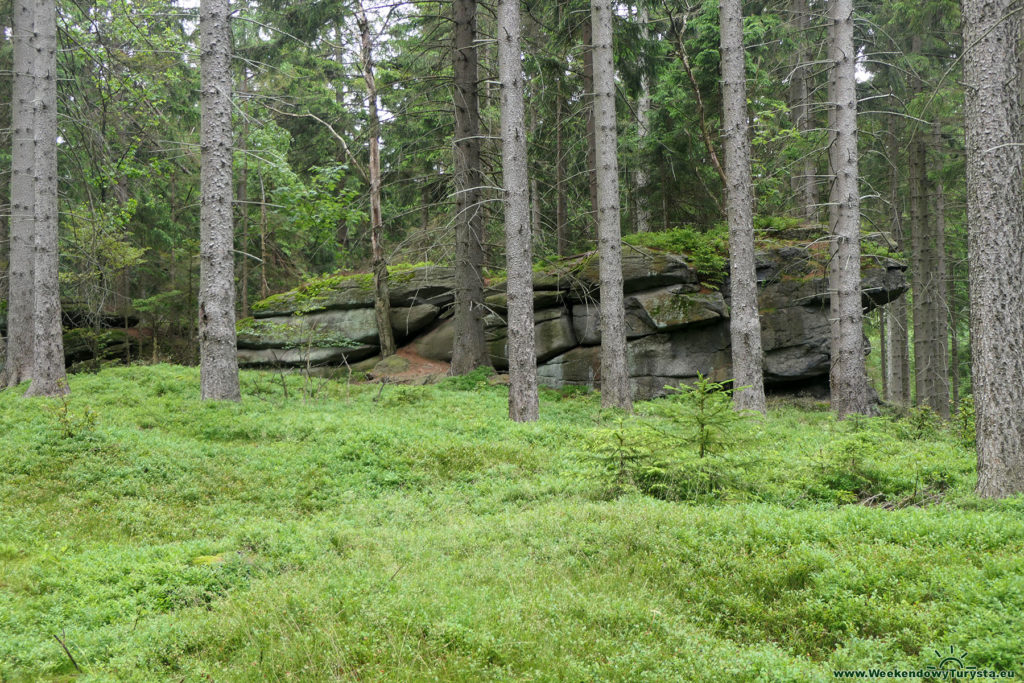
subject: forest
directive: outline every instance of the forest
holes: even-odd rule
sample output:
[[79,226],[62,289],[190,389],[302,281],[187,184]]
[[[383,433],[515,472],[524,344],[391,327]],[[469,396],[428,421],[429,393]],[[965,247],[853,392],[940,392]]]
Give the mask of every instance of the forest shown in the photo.
[[1015,677],[1024,666],[1024,161],[1024,16],[1013,0],[637,0],[467,0],[372,3],[368,0],[0,0],[0,681],[498,680],[819,681],[841,678]]

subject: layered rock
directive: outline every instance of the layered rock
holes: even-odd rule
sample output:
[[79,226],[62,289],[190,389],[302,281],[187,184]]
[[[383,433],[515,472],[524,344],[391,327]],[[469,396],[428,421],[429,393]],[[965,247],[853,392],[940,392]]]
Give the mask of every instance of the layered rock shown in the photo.
[[[721,276],[719,285],[703,280],[687,257],[625,244],[623,262],[629,369],[637,399],[665,394],[665,386],[691,381],[701,374],[723,381],[731,376],[729,340],[729,277]],[[240,322],[239,363],[251,367],[347,364],[374,356],[379,351],[373,314],[372,287],[368,275],[326,277],[254,305],[255,319]],[[759,248],[757,262],[766,384],[783,389],[828,380],[829,362],[827,243],[821,240],[799,243],[781,240]],[[534,275],[535,330],[539,381],[548,386],[600,386],[600,340],[598,260],[594,253],[561,262]],[[419,356],[438,361],[451,360],[454,330],[451,312],[455,283],[451,269],[434,266],[404,269],[391,276],[392,326],[397,338]],[[862,265],[863,303],[867,310],[895,299],[906,289],[903,262],[883,256],[865,256]],[[507,368],[504,281],[492,282],[485,293],[485,334],[493,365],[500,370]]]

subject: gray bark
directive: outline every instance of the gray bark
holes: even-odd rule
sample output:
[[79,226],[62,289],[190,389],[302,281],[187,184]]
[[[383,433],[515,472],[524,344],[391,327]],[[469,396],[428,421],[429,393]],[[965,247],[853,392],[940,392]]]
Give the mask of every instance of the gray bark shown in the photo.
[[373,262],[374,302],[375,314],[382,358],[396,353],[396,344],[390,322],[390,303],[387,266],[383,251],[382,238],[381,173],[379,151],[379,139],[380,129],[377,100],[377,91],[374,72],[373,49],[369,23],[361,4],[356,18],[361,34],[361,58],[366,89],[368,119],[369,157],[368,169],[370,184],[371,245]]
[[7,319],[7,354],[3,373],[0,377],[0,387],[10,387],[30,379],[33,360],[33,312],[34,308],[33,279],[34,166],[32,89],[33,85],[33,48],[31,44],[35,21],[33,3],[29,0],[15,0],[12,9],[12,31],[13,65],[11,126],[12,152],[10,203],[11,207],[8,287],[9,291]]
[[753,211],[753,188],[751,174],[751,151],[749,138],[745,81],[745,55],[743,43],[743,21],[741,0],[720,0],[720,25],[723,110],[723,131],[727,185],[727,210],[729,226],[731,307],[730,324],[732,367],[735,390],[733,397],[734,407],[738,410],[746,409],[767,412],[763,381],[763,357],[758,306],[754,248]]
[[[793,68],[791,73],[789,94],[791,118],[795,128],[804,137],[808,136],[813,128],[813,119],[811,113],[811,90],[810,86],[811,72],[806,47],[807,42],[806,33],[809,23],[809,9],[807,0],[790,0],[791,23],[795,35],[794,40],[797,46],[793,56]],[[814,157],[808,154],[799,163],[799,171],[793,174],[791,181],[791,187],[796,199],[797,215],[816,222],[818,209],[817,169]]]
[[829,206],[831,236],[830,253],[830,288],[831,358],[830,381],[832,406],[839,419],[851,413],[867,413],[869,409],[869,392],[863,342],[863,315],[860,286],[860,225],[857,135],[857,104],[853,34],[853,0],[834,0],[829,7],[831,21],[829,59],[832,64],[829,76],[830,128],[829,160],[832,183]]
[[[638,233],[650,232],[651,228],[651,214],[649,205],[648,188],[650,178],[644,163],[644,159],[640,157],[635,175],[636,207],[635,228]],[[649,78],[645,70],[641,75],[640,92],[637,104],[637,124],[638,146],[639,150],[643,150],[650,132],[649,125],[649,116],[651,105]],[[641,38],[646,42],[649,38],[649,30],[648,26],[649,18],[648,11],[645,5],[641,3],[638,8],[638,20],[640,24]]]
[[53,396],[67,393],[63,345],[61,310],[58,274],[57,83],[56,57],[57,51],[56,0],[36,0],[35,5],[33,84],[34,134],[33,138],[35,187],[34,195],[33,322],[33,360],[30,385],[25,396]]
[[599,255],[601,334],[601,384],[602,406],[632,410],[632,397],[627,366],[623,281],[621,259],[620,203],[618,179],[614,68],[612,46],[613,37],[611,0],[591,0],[591,18],[593,26],[594,121],[596,130],[597,228]]
[[556,213],[556,249],[559,257],[568,255],[568,218],[566,176],[566,158],[563,140],[563,118],[564,102],[562,88],[562,75],[560,72],[557,77],[557,84],[555,118],[556,135],[555,152],[556,156],[555,169]]
[[482,319],[483,313],[483,209],[481,188],[484,182],[482,169],[478,91],[478,57],[475,45],[477,0],[455,0],[453,9],[455,28],[453,53],[455,132],[453,144],[453,170],[456,202],[456,283],[454,321],[455,329],[451,371],[455,375],[465,374],[478,367],[491,365],[485,342]]
[[[945,246],[945,234],[946,228],[944,186],[940,172],[932,185],[934,206],[932,222],[924,240],[925,246],[922,291],[927,291],[926,309],[929,321],[928,362],[927,366],[929,394],[925,402],[943,418],[950,417],[948,360],[949,326],[948,320],[947,277]],[[938,121],[936,121],[934,141],[941,140]]]
[[498,0],[498,60],[501,89],[501,124],[507,270],[508,357],[510,382],[509,415],[513,421],[535,421],[539,414],[533,312],[531,234],[530,230],[526,138],[523,95],[524,87],[520,45],[521,31],[519,0]]
[[[909,350],[907,304],[904,294],[887,306],[887,335],[886,352],[888,357],[886,367],[888,375],[886,385],[886,401],[907,407],[910,403],[910,387]],[[890,200],[892,213],[891,232],[895,242],[897,251],[904,253],[904,231],[902,217],[902,202],[896,163],[897,155],[895,116],[889,118],[887,137],[888,155],[890,167],[889,177]]]
[[963,0],[963,44],[968,47],[964,56],[968,223],[968,254],[970,273],[970,322],[978,462],[978,494],[985,497],[1003,497],[1024,491],[1024,315],[1019,296],[1024,289],[1024,148],[1022,142],[1020,47],[1021,16],[1012,0]]
[[204,400],[240,400],[240,393],[236,347],[232,207],[232,196],[231,45],[228,0],[200,0],[201,145],[200,269],[198,330],[200,346],[201,395]]
[[[596,125],[594,109],[595,94],[593,45],[594,41],[592,18],[592,14],[584,18],[582,29],[583,57],[583,94],[587,141],[587,164],[591,210],[591,220],[596,226],[599,199],[598,194],[596,136]],[[596,230],[592,228],[592,234],[596,234]]]

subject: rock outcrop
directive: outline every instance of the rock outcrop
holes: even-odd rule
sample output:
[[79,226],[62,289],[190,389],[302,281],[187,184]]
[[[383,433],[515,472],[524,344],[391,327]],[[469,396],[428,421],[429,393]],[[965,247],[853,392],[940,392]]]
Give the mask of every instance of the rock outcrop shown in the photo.
[[[731,378],[729,339],[729,284],[727,275],[709,280],[683,255],[628,245],[623,254],[624,286],[630,374],[637,399],[665,394],[664,386],[694,380],[698,373],[720,380]],[[239,362],[244,367],[340,365],[369,360],[378,353],[369,274],[322,277],[298,288],[254,305],[255,318],[239,322]],[[782,390],[828,381],[829,362],[827,241],[778,239],[759,245],[757,259],[766,384]],[[600,385],[600,329],[597,255],[589,254],[564,261],[534,275],[538,375],[541,383],[551,387]],[[437,361],[451,360],[454,329],[450,308],[454,297],[454,275],[451,268],[425,266],[396,269],[391,280],[392,327],[398,340],[418,356]],[[904,263],[887,256],[869,255],[862,261],[862,291],[865,310],[890,302],[905,291]],[[507,369],[504,281],[490,282],[484,298],[490,312],[484,319],[486,338],[495,369]]]

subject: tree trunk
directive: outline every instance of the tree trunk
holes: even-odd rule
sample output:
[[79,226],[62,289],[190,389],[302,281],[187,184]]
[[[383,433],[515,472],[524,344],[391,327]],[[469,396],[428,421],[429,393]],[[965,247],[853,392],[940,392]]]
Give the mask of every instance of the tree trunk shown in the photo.
[[[635,227],[638,234],[651,231],[651,216],[648,193],[649,176],[642,153],[646,145],[649,134],[649,115],[651,104],[649,76],[645,70],[641,75],[640,92],[637,104],[637,124],[638,146],[638,163],[635,175],[636,205]],[[638,8],[638,20],[640,24],[641,38],[646,43],[649,39],[649,17],[646,5],[640,4]]]
[[857,135],[857,104],[853,34],[853,0],[834,0],[829,7],[831,23],[829,91],[830,112],[831,116],[829,155],[833,184],[830,199],[830,226],[832,238],[830,248],[830,286],[831,360],[830,380],[832,407],[840,419],[851,413],[867,413],[869,409],[869,394],[863,344],[863,314],[860,283],[860,225]]
[[201,393],[203,400],[240,400],[240,393],[236,346],[232,208],[231,37],[228,0],[200,0],[201,62],[201,176],[199,322]]
[[566,177],[566,163],[562,129],[563,125],[564,105],[562,76],[561,71],[557,76],[556,106],[555,115],[555,133],[556,137],[555,150],[556,157],[555,166],[556,214],[556,247],[558,256],[562,257],[568,255],[568,219]]
[[743,21],[741,0],[720,0],[722,94],[723,98],[723,133],[725,152],[725,170],[728,182],[726,195],[729,227],[730,278],[731,298],[730,329],[733,379],[736,390],[733,396],[734,407],[738,410],[746,409],[767,412],[763,381],[763,358],[758,303],[754,248],[753,211],[754,200],[751,173],[751,151],[748,133],[747,101],[745,83],[745,55],[743,41]]
[[[594,108],[595,98],[595,81],[593,45],[594,41],[592,15],[584,18],[582,29],[583,57],[583,65],[584,113],[586,124],[587,146],[587,165],[591,210],[590,214],[592,224],[596,225],[599,201],[598,194],[596,135],[596,125]],[[596,230],[591,226],[591,234],[595,236]]]
[[[924,284],[928,292],[929,342],[931,348],[928,355],[933,361],[928,368],[929,376],[929,394],[928,405],[945,419],[950,417],[949,396],[948,355],[949,334],[947,288],[947,273],[945,247],[945,233],[946,229],[944,184],[941,175],[941,159],[933,186],[934,216],[929,233],[925,238],[927,263],[924,271],[928,275]],[[941,139],[939,122],[935,121],[935,133],[932,138],[936,145]]]
[[1002,497],[1024,492],[1024,313],[1019,296],[1024,290],[1024,147],[1019,146],[1022,136],[1019,39],[1022,19],[1012,0],[963,0],[963,44],[968,47],[964,56],[968,223],[968,254],[970,274],[972,368],[976,414],[976,439],[978,454],[978,494],[984,497]]
[[613,37],[611,0],[591,0],[591,18],[593,26],[594,120],[596,128],[597,212],[597,228],[599,255],[601,337],[601,384],[602,406],[632,410],[632,394],[628,375],[621,256],[620,207],[618,177],[614,69],[612,46]]
[[26,396],[53,396],[67,393],[58,271],[57,88],[56,77],[57,33],[55,0],[37,0],[35,4],[33,86],[34,114],[34,167],[35,177],[34,200],[33,320],[33,363],[31,373],[32,382],[26,392]]
[[[886,400],[907,407],[910,403],[909,349],[906,295],[901,295],[887,306],[888,311],[887,340],[886,349],[888,356],[887,368],[888,374]],[[896,163],[898,157],[897,150],[895,124],[895,116],[889,116],[887,137],[888,143],[890,201],[892,209],[891,229],[897,251],[904,253],[904,231],[902,221],[902,202]]]
[[367,100],[369,148],[369,161],[368,168],[370,179],[371,237],[374,283],[374,307],[382,358],[396,353],[396,345],[390,322],[390,305],[387,266],[383,251],[382,240],[381,181],[379,150],[379,137],[380,131],[371,37],[369,22],[360,4],[357,20],[361,35],[361,56]]
[[265,182],[261,164],[258,164],[257,172],[259,177],[260,185],[260,285],[261,299],[269,297],[269,287],[267,277],[267,261],[268,257],[266,241],[267,237],[267,212]]
[[881,306],[878,310],[879,344],[881,384],[881,396],[888,396],[889,392],[888,383],[888,361],[886,308]]
[[532,252],[529,213],[527,157],[523,94],[524,87],[520,44],[521,26],[519,0],[498,0],[498,55],[501,102],[502,165],[505,194],[505,224],[507,267],[507,316],[509,373],[510,377],[509,416],[514,421],[536,421],[539,411],[536,366],[532,281]]
[[[241,318],[249,317],[249,231],[248,192],[248,156],[244,155],[241,167],[237,193],[242,227],[241,242],[241,273],[239,285],[241,300]],[[240,138],[240,144],[244,150],[248,147],[249,127],[248,119],[242,116],[242,130]],[[242,88],[248,90],[248,73],[247,68],[243,66],[242,71]]]
[[13,64],[11,125],[12,153],[10,203],[11,207],[8,286],[9,294],[7,317],[7,355],[0,387],[10,387],[30,379],[33,361],[34,262],[33,249],[35,186],[33,131],[33,63],[34,4],[29,0],[15,0],[12,10],[12,32]]
[[[806,47],[809,9],[807,0],[790,0],[789,10],[797,47],[794,53],[789,93],[791,118],[795,128],[804,139],[813,131],[813,119],[811,113],[811,100],[809,82],[811,76]],[[796,199],[798,215],[810,221],[817,221],[818,195],[816,178],[817,166],[812,155],[808,153],[799,162],[799,172],[792,174],[791,187]]]
[[959,322],[955,295],[956,271],[951,259],[949,263],[948,286],[948,293],[947,300],[949,307],[950,353],[950,363],[951,411],[952,415],[958,413],[960,408],[960,401],[959,386],[960,382],[959,369],[960,362],[959,355],[959,339],[958,328]]
[[[11,211],[9,191],[11,186],[7,183],[2,183],[0,187],[0,270],[0,301],[7,302],[9,297],[8,279],[9,261],[9,219]],[[10,143],[10,133],[11,123],[10,119],[11,109],[0,106],[0,146],[5,149]],[[3,371],[6,353],[6,340],[4,334],[0,333],[0,389],[4,389]],[[5,28],[9,25],[10,15],[3,18],[7,21],[0,22],[0,54],[9,54],[6,47],[7,35]],[[0,82],[0,88],[4,88],[0,101],[5,97],[10,97],[10,93],[7,89],[11,81]],[[0,70],[10,70],[13,75],[13,66],[5,60]],[[4,319],[6,315],[0,315],[0,319]],[[13,108],[13,98],[11,100]]]
[[453,170],[455,190],[456,278],[454,321],[455,329],[451,371],[453,375],[463,375],[478,367],[491,365],[483,330],[483,208],[481,187],[484,183],[481,159],[480,121],[478,95],[478,57],[475,45],[477,0],[455,0],[453,9],[455,26],[453,57],[454,81],[455,138],[453,145]]

